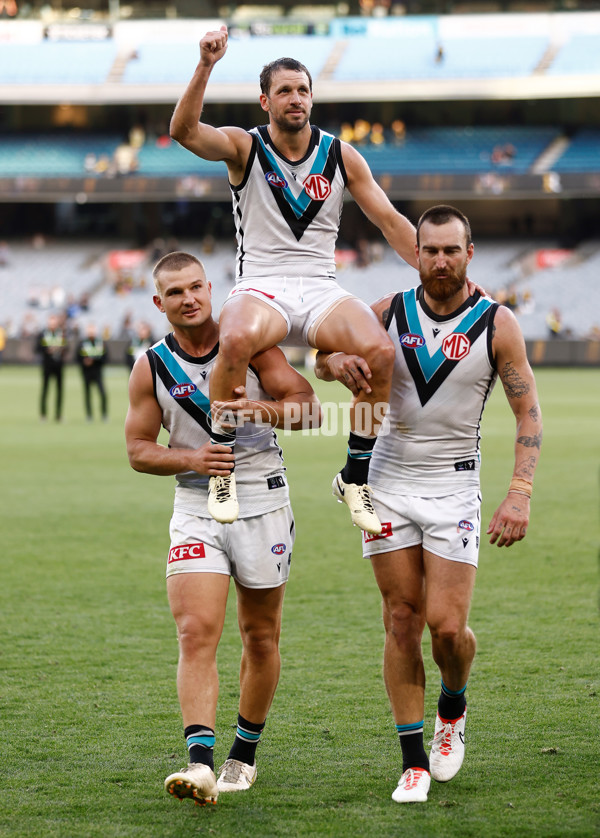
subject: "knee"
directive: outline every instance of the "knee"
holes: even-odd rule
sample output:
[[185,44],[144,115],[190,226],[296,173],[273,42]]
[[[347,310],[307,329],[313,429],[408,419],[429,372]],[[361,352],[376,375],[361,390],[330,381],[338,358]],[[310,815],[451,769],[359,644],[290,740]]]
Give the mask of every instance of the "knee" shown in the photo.
[[219,336],[219,353],[222,360],[232,365],[239,363],[249,363],[250,359],[255,352],[259,337],[255,330],[250,327],[240,328],[239,323],[236,328],[228,327],[221,329]]
[[424,624],[422,617],[417,608],[409,602],[403,602],[385,606],[385,616],[384,621],[387,633],[393,640],[397,646],[410,648],[416,645],[420,647],[421,640]]
[[464,627],[456,620],[446,619],[434,624],[429,623],[429,628],[433,644],[448,649],[452,649],[460,645],[464,632]]
[[363,350],[363,354],[374,376],[390,376],[392,372],[395,356],[395,348],[393,343],[387,334],[382,329],[382,333],[378,340],[373,340],[366,345]]
[[215,652],[218,641],[218,638],[213,630],[202,621],[195,617],[192,617],[179,621],[177,631],[178,641],[181,657],[192,658],[207,652]]
[[279,629],[274,626],[266,626],[258,628],[248,628],[242,630],[242,641],[245,654],[255,661],[265,661],[279,654]]

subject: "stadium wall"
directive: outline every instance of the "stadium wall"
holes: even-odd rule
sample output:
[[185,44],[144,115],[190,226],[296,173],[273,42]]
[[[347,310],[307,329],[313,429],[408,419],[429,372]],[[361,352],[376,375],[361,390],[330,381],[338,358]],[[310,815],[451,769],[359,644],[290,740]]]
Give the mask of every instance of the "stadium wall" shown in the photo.
[[[600,341],[570,340],[538,340],[526,341],[527,352],[530,363],[535,367],[600,367]],[[34,353],[33,341],[29,339],[8,339],[2,358],[2,363],[15,364],[26,364],[31,365],[39,362]],[[125,356],[128,344],[125,340],[108,340],[106,344],[109,363],[124,366]],[[72,358],[74,348],[74,343],[70,348],[70,353]]]

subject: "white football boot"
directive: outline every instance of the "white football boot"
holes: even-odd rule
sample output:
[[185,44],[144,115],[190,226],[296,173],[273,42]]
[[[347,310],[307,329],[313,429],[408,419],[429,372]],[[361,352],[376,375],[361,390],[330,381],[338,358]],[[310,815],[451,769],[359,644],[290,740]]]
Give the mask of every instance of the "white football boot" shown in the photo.
[[426,802],[431,782],[429,772],[422,768],[409,768],[402,774],[397,787],[392,794],[392,799],[396,802],[401,803]]
[[209,478],[208,510],[211,516],[219,523],[232,523],[237,519],[239,512],[239,505],[237,499],[235,474],[223,476],[214,476]]
[[371,501],[372,489],[366,484],[359,485],[352,483],[344,483],[340,473],[333,479],[332,492],[339,502],[345,503],[349,507],[353,524],[369,534],[378,535],[382,532],[382,527]]
[[220,792],[232,792],[248,790],[255,781],[257,774],[256,764],[250,765],[235,759],[228,758],[219,770],[219,777],[217,783],[218,788]]
[[431,743],[432,748],[430,754],[430,767],[431,775],[437,782],[446,782],[452,779],[458,772],[464,760],[465,740],[466,707],[464,712],[457,720],[443,720],[438,713],[436,717],[434,738]]
[[204,805],[208,802],[216,803],[219,792],[215,775],[210,766],[200,763],[191,763],[184,769],[168,776],[165,781],[165,790],[170,794],[180,799],[190,798],[199,805]]

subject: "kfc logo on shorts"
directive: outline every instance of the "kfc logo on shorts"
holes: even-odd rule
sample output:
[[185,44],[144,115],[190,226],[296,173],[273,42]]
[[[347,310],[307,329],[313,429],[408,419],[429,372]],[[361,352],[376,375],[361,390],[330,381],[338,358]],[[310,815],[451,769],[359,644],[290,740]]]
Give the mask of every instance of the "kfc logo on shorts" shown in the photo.
[[364,544],[369,543],[376,540],[380,540],[389,537],[393,535],[391,522],[382,522],[382,532],[379,534],[370,534],[363,531]]
[[177,384],[172,387],[169,392],[172,397],[176,399],[182,399],[188,397],[192,395],[196,392],[197,388],[194,384],[190,382],[185,383]]
[[285,189],[288,185],[287,181],[281,176],[277,172],[271,171],[265,174],[265,178],[270,185],[274,187]]
[[168,559],[168,564],[180,561],[199,559],[205,558],[205,547],[203,543],[193,543],[170,548]]
[[424,345],[425,341],[421,335],[410,333],[403,333],[400,338],[400,342],[403,347],[410,348],[418,348]]
[[272,553],[273,553],[277,555],[283,555],[286,551],[286,545],[283,543],[280,543],[273,545],[271,549]]
[[475,529],[473,523],[467,520],[460,520],[457,527],[457,532],[460,532],[461,529],[471,532]]
[[468,355],[471,347],[471,343],[469,339],[465,334],[457,333],[453,333],[444,338],[442,345],[442,350],[444,355],[451,360],[460,360]]
[[311,174],[304,182],[304,190],[312,200],[324,201],[331,193],[331,184],[329,180],[322,175],[318,174]]

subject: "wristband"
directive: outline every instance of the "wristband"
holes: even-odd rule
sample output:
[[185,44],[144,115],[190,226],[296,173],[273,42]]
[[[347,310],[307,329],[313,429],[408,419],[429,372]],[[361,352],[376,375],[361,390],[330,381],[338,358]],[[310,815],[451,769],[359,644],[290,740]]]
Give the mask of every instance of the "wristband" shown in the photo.
[[521,478],[512,477],[509,488],[508,493],[512,492],[524,495],[531,498],[532,494],[532,483],[528,481]]

